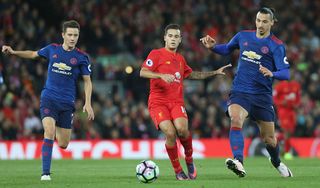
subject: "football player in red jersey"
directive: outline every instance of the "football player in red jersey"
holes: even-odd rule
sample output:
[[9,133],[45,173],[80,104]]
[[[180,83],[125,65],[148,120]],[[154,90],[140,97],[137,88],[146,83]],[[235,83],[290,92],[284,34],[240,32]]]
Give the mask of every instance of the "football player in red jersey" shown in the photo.
[[[150,78],[150,92],[148,104],[150,115],[157,129],[162,131],[165,134],[166,138],[165,146],[176,175],[176,179],[179,180],[196,179],[197,174],[192,155],[193,151],[192,144],[192,136],[188,129],[188,117],[185,109],[183,95],[183,79],[204,79],[219,74],[225,75],[224,69],[232,65],[227,65],[215,71],[203,72],[192,71],[184,58],[177,50],[182,38],[181,33],[180,26],[176,24],[170,24],[165,29],[164,38],[165,44],[165,48],[156,49],[152,50],[143,64],[140,73],[140,77]],[[178,157],[178,151],[176,141],[177,136],[184,147],[185,159],[188,170],[188,177],[184,172],[180,164]]]
[[292,157],[291,153],[289,152],[291,147],[289,139],[290,137],[294,132],[296,124],[296,108],[299,106],[301,98],[301,87],[299,83],[296,81],[292,80],[290,81],[284,81],[278,82],[275,87],[273,92],[274,104],[275,104],[280,125],[283,130],[284,136],[284,149],[285,155],[283,156],[287,159],[291,159]]

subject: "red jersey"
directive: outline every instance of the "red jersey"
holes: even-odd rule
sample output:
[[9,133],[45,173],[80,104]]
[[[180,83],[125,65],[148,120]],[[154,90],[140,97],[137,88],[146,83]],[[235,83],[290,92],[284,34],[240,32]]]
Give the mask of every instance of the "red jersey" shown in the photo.
[[281,81],[276,85],[274,89],[273,96],[274,102],[278,109],[282,108],[285,109],[290,109],[294,110],[300,103],[301,97],[301,87],[299,83],[295,81]]
[[187,77],[191,74],[192,70],[187,64],[184,58],[181,54],[171,52],[164,48],[156,49],[151,51],[146,59],[143,64],[142,67],[149,69],[150,71],[158,73],[171,74],[175,76],[175,80],[171,83],[167,83],[161,79],[150,79],[150,86],[149,105],[161,103],[183,103],[184,99],[183,98],[183,79]]

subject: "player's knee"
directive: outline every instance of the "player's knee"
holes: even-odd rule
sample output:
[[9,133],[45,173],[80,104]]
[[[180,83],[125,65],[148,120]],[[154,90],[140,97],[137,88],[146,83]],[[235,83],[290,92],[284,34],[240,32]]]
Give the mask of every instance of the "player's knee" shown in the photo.
[[276,140],[274,136],[268,135],[270,136],[263,136],[263,140],[266,145],[271,145],[269,146],[275,147],[276,145]]
[[238,115],[233,115],[230,117],[231,121],[231,126],[234,127],[242,127],[243,122],[244,120]]
[[68,142],[58,142],[58,146],[63,149],[66,149],[68,146]]
[[188,130],[186,129],[177,129],[177,133],[179,137],[186,138],[188,137]]
[[165,133],[166,137],[166,138],[168,141],[175,142],[176,138],[176,133],[174,132],[167,132]]
[[47,138],[54,139],[55,135],[55,131],[53,130],[48,129],[44,131],[44,137]]

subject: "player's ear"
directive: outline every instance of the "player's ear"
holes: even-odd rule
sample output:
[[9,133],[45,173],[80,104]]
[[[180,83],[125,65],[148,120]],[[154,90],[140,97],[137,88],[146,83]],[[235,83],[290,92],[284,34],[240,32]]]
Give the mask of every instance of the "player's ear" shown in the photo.
[[271,20],[271,26],[275,25],[274,24],[274,20]]

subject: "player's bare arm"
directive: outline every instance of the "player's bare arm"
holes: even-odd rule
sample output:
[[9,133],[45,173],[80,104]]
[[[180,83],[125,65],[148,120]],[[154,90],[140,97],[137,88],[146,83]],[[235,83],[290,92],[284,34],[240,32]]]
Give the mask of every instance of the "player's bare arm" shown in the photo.
[[3,45],[2,48],[2,52],[7,55],[15,55],[22,58],[30,59],[34,59],[38,57],[37,51],[32,51],[28,50],[24,51],[17,51],[13,50],[11,46],[9,46]]
[[268,69],[267,68],[262,66],[261,64],[259,67],[259,71],[266,77],[273,77],[273,73]]
[[209,49],[213,48],[216,44],[215,38],[214,40],[211,36],[207,35],[206,36],[201,38],[200,40],[205,47]]
[[188,79],[205,79],[212,76],[219,75],[225,75],[224,69],[225,70],[227,68],[232,66],[233,65],[229,64],[227,65],[226,65],[214,71],[204,72],[197,71],[193,71],[189,76]]
[[164,74],[153,72],[148,69],[144,67],[142,68],[141,68],[140,72],[140,76],[146,78],[156,79],[159,78],[168,83],[170,83],[174,81],[175,77],[174,75],[170,74]]
[[90,120],[94,120],[94,114],[91,104],[92,87],[92,84],[91,79],[89,75],[83,75],[84,84],[85,98],[85,105],[83,107],[83,112],[87,112],[88,116],[89,121]]

